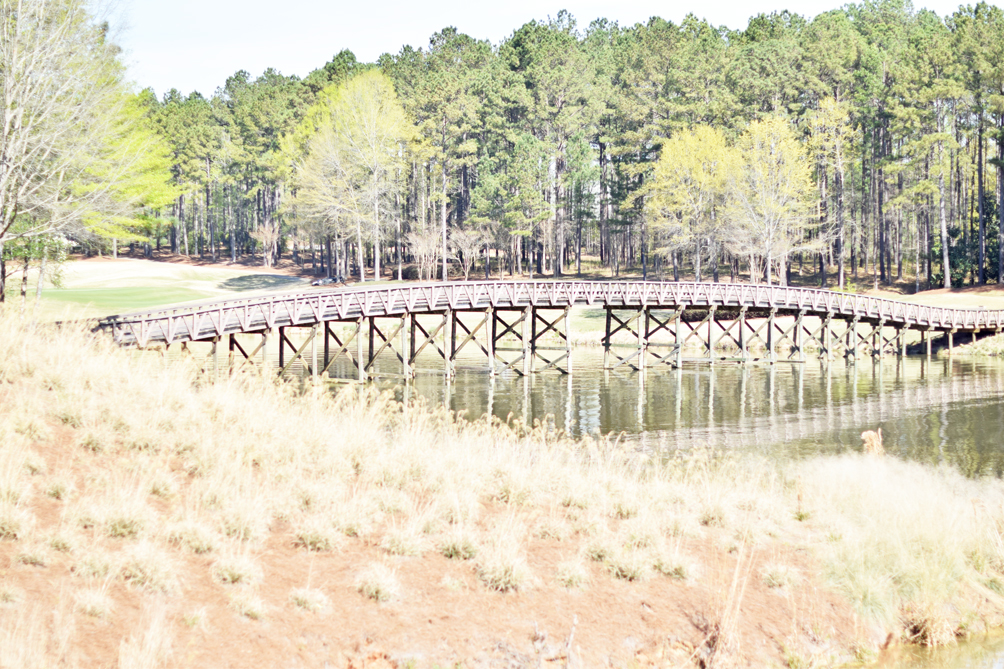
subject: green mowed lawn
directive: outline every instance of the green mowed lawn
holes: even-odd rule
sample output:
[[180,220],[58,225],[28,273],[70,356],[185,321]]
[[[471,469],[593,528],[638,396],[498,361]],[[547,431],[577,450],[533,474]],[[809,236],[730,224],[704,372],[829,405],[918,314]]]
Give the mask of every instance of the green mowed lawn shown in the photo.
[[[60,287],[44,286],[37,314],[44,319],[94,318],[171,305],[232,296],[249,296],[256,293],[299,289],[308,283],[305,279],[239,268],[199,267],[134,259],[121,259],[113,261],[72,261],[65,264]],[[29,302],[34,299],[34,281],[29,281]],[[17,293],[12,291],[7,296],[13,302],[18,301]]]
[[208,292],[182,287],[158,286],[120,287],[52,290],[44,292],[44,299],[50,309],[60,304],[78,306],[103,315],[108,315],[170,304],[199,300],[213,296]]

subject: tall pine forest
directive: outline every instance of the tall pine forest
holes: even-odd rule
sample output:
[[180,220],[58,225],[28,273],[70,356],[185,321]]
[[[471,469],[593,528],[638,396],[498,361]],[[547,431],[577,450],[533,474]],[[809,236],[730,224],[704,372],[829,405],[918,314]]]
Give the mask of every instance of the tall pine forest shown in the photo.
[[[497,45],[446,27],[421,48],[406,47],[365,64],[344,50],[302,79],[267,69],[260,77],[238,71],[208,97],[171,90],[159,98],[149,89],[140,96],[146,113],[167,144],[175,200],[148,214],[158,222],[121,241],[213,260],[292,261],[320,276],[375,278],[641,276],[650,280],[763,281],[842,287],[902,283],[919,289],[1000,282],[1004,269],[1004,11],[982,2],[943,18],[899,0],[876,0],[829,11],[810,20],[786,11],[752,17],[745,30],[731,31],[690,15],[678,24],[658,18],[628,27],[601,18],[583,27],[569,14],[527,23]],[[90,236],[84,245],[107,253],[108,239]]]

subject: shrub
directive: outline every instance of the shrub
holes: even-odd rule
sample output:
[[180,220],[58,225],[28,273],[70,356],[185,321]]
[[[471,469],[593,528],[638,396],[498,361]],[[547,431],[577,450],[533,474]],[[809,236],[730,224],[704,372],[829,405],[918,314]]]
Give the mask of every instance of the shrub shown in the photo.
[[400,596],[400,584],[395,573],[385,565],[378,563],[370,565],[358,574],[356,580],[356,588],[363,596],[378,602],[385,602],[395,599]]
[[584,587],[588,580],[588,572],[584,564],[580,561],[560,563],[557,567],[557,582],[566,588],[572,589]]
[[297,588],[290,591],[290,602],[298,607],[311,612],[316,612],[328,608],[329,602],[327,596],[319,590],[307,588]]
[[259,565],[249,556],[245,554],[231,554],[219,557],[212,566],[212,575],[217,582],[226,585],[248,585],[260,583],[262,577],[262,571]]
[[123,581],[132,586],[151,591],[167,593],[174,590],[177,582],[175,568],[168,555],[153,543],[144,542],[132,548],[126,552],[119,568],[118,575]]
[[472,538],[461,532],[456,532],[447,537],[440,542],[438,548],[439,552],[444,556],[450,559],[470,560],[476,557],[478,553],[478,546]]

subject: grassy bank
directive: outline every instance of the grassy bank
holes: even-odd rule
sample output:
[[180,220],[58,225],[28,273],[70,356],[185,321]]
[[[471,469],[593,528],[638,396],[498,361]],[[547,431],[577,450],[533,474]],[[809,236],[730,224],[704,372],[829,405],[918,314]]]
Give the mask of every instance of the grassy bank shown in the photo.
[[[61,269],[60,287],[56,288],[45,282],[38,305],[34,305],[36,276],[29,276],[28,304],[40,319],[51,320],[57,318],[70,306],[79,316],[97,317],[172,304],[224,297],[236,294],[246,295],[265,290],[291,290],[307,285],[307,280],[254,268],[219,264],[205,267],[178,263],[156,262],[143,259],[90,258],[67,261]],[[7,299],[16,310],[20,308],[20,277],[9,281]]]
[[541,428],[459,420],[435,408],[404,408],[393,400],[351,387],[334,397],[325,390],[242,375],[211,384],[191,366],[156,355],[119,350],[83,331],[25,328],[17,319],[0,320],[0,666],[275,666],[295,657],[303,666],[491,666],[496,662],[566,666],[826,666],[870,656],[889,642],[945,644],[1004,622],[1004,488],[998,480],[966,480],[955,472],[860,453],[784,464],[735,455],[703,452],[654,459],[608,440],[570,441]]

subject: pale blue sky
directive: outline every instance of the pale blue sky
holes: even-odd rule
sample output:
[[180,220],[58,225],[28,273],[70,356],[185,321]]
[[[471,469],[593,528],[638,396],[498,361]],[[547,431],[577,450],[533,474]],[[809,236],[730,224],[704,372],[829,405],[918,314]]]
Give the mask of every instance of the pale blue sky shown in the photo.
[[[678,22],[689,12],[733,29],[744,28],[750,16],[763,12],[787,9],[810,17],[840,5],[838,0],[708,0],[699,3],[646,0],[599,2],[592,0],[433,0],[427,3],[416,0],[283,0],[119,0],[114,21],[120,29],[116,40],[125,48],[130,76],[140,87],[152,86],[159,96],[172,87],[186,94],[197,90],[208,96],[237,70],[244,69],[256,76],[270,66],[283,73],[303,76],[328,61],[337,52],[347,47],[362,61],[373,61],[383,52],[397,53],[404,44],[423,47],[432,33],[451,25],[475,37],[497,43],[527,21],[555,16],[560,9],[569,9],[583,28],[596,17],[604,17],[628,26],[656,15]],[[959,6],[958,0],[915,0],[915,6],[930,8],[941,15],[950,14]]]

